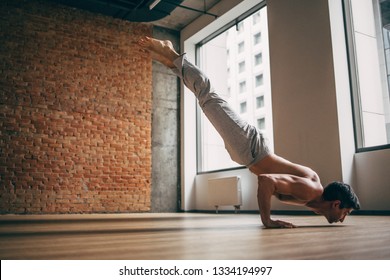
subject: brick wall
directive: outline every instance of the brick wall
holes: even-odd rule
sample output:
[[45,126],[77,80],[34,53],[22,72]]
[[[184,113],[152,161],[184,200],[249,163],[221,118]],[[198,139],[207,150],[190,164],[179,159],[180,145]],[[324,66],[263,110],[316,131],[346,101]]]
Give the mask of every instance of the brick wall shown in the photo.
[[151,26],[123,21],[61,6],[47,1],[1,0],[0,7],[0,169],[1,178],[0,213],[80,213],[103,212],[137,212],[150,210],[151,173],[151,63],[149,58],[141,57],[133,43],[139,36],[151,33]]

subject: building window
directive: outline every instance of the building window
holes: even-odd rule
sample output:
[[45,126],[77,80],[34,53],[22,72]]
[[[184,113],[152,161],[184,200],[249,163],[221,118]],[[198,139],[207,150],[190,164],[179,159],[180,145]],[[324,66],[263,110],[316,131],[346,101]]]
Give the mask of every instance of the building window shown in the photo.
[[255,80],[255,86],[258,87],[263,85],[264,83],[264,79],[263,74],[259,74],[261,75],[256,75]]
[[260,130],[265,130],[265,118],[261,118],[257,119],[257,128]]
[[255,25],[259,23],[260,23],[260,21],[261,17],[260,12],[255,12],[257,13],[253,14],[253,25]]
[[262,58],[262,53],[259,53],[255,55],[254,60],[255,66],[262,64],[263,59]]
[[258,33],[253,36],[254,44],[255,45],[257,45],[261,43],[261,34],[260,32]]
[[238,67],[239,69],[239,73],[245,72],[245,61],[241,61],[243,62],[240,62]]
[[240,93],[245,93],[246,91],[246,81],[243,81],[239,83],[239,93],[242,94]]
[[245,50],[245,42],[240,42],[238,45],[238,53],[243,53]]
[[[271,91],[269,61],[265,58],[269,55],[268,40],[264,40],[268,35],[267,20],[262,20],[257,24],[255,32],[252,28],[241,28],[245,26],[252,27],[253,13],[259,12],[262,18],[266,18],[266,8],[263,1],[257,10],[254,9],[252,14],[248,13],[248,17],[239,23],[239,33],[234,22],[228,23],[225,32],[217,31],[214,37],[209,35],[208,39],[197,45],[197,62],[200,68],[205,72],[212,82],[214,90],[235,109],[238,115],[242,114],[247,122],[257,128],[260,124],[267,136],[271,150],[273,143],[273,134],[272,127],[268,122],[272,125]],[[197,137],[198,141],[197,154],[198,172],[212,172],[223,169],[240,167],[230,157],[225,148],[224,142],[202,111],[198,109],[198,124]],[[260,28],[263,39],[255,49],[246,47],[243,38],[253,38]],[[259,95],[258,89],[252,90],[256,83],[263,84],[261,95],[263,96],[262,101],[256,99]],[[261,78],[258,71],[254,72],[255,64],[262,62]],[[257,106],[261,106],[261,116],[263,120],[259,121]],[[243,59],[244,52],[254,62]],[[265,131],[265,120],[268,124]],[[257,48],[261,47],[261,55]],[[227,37],[226,30],[230,31]],[[239,48],[233,51],[233,47]]]
[[244,24],[243,22],[239,22],[236,26],[237,35],[238,34],[239,34],[243,33],[244,29]]
[[389,100],[390,62],[390,19],[388,15],[390,11],[389,1],[371,0],[373,1],[364,1],[364,5],[358,1],[344,0],[347,20],[346,19],[348,30],[348,39],[350,59],[350,69],[352,84],[354,105],[356,142],[358,151],[362,151],[370,149],[390,148],[390,104]]
[[240,114],[243,114],[247,112],[247,103],[246,101],[241,103],[240,104]]
[[261,96],[256,97],[256,109],[263,108],[265,104],[264,103],[264,97],[263,95]]

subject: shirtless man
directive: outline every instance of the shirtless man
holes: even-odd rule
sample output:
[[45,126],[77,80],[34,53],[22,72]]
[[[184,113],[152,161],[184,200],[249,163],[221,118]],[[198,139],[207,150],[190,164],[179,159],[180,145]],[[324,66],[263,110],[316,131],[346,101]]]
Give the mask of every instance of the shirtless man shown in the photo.
[[263,135],[253,126],[242,120],[229,106],[226,101],[220,98],[214,91],[209,80],[204,73],[186,59],[185,55],[178,54],[174,49],[170,41],[163,41],[147,37],[139,40],[138,44],[143,52],[151,53],[153,59],[158,61],[171,69],[195,95],[204,113],[224,140],[225,147],[233,160],[240,164],[247,166],[252,172],[258,176],[258,203],[262,222],[266,228],[292,228],[296,226],[288,222],[271,219],[271,197],[275,196],[284,203],[303,206],[307,207],[316,213],[325,216],[329,223],[343,222],[346,216],[354,209],[360,209],[359,200],[349,185],[338,182],[331,183],[325,189],[321,184],[319,177],[312,169],[291,162],[270,152]]

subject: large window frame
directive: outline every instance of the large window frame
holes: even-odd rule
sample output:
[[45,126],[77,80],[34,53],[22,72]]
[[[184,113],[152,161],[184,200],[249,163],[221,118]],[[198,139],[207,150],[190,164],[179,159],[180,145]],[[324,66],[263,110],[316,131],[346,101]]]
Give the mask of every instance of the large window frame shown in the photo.
[[[266,1],[262,1],[250,9],[225,25],[221,28],[207,36],[202,40],[195,45],[195,57],[196,65],[199,66],[200,64],[200,49],[201,47],[228,30],[235,26],[238,32],[242,31],[242,22],[249,17],[259,12],[262,8],[266,7]],[[201,139],[201,116],[203,113],[201,109],[197,105],[196,124],[196,133],[197,137],[196,142],[196,153],[197,155],[196,160],[197,174],[204,174],[220,172],[240,169],[244,169],[247,167],[238,165],[238,166],[227,168],[222,168],[204,171],[202,167],[201,156],[202,156]],[[263,55],[261,50],[260,52],[262,56]],[[254,122],[253,125],[257,125]],[[246,80],[240,81],[242,82]]]
[[[386,149],[390,149],[390,144],[377,145],[369,146],[365,146],[364,133],[364,129],[361,96],[359,80],[358,64],[357,59],[357,55],[355,47],[356,41],[354,34],[353,19],[352,11],[351,0],[343,0],[343,4],[344,20],[346,39],[348,60],[349,66],[350,85],[351,89],[351,98],[353,115],[354,127],[355,147],[356,153],[381,150]],[[390,69],[387,69],[388,73]]]

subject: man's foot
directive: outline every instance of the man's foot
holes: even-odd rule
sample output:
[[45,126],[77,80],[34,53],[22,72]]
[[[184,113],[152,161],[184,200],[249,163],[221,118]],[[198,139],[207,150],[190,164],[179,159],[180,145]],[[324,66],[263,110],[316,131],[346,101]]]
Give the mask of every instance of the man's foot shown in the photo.
[[179,54],[175,51],[171,42],[167,40],[159,40],[152,38],[146,36],[146,37],[142,38],[138,41],[138,45],[151,53],[153,59],[158,61],[170,68],[174,68],[175,66],[173,63],[174,60],[179,57]]

